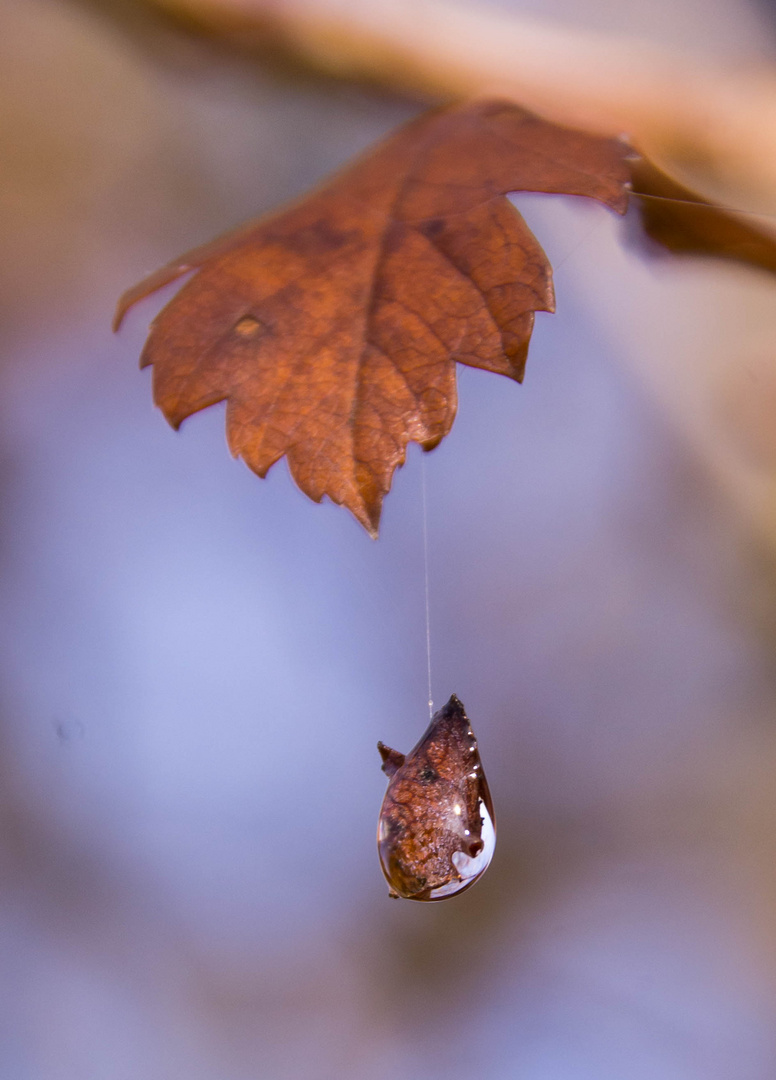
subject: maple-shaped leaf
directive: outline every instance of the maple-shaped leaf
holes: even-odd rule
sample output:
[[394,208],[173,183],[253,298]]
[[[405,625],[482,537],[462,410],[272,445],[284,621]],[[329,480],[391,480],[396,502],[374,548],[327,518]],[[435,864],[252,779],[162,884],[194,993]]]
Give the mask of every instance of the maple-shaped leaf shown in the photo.
[[262,477],[285,454],[297,485],[316,502],[325,496],[347,508],[376,537],[382,501],[411,440],[430,450],[449,432],[456,412],[456,361],[522,380],[535,311],[554,310],[551,268],[541,247],[505,195],[517,190],[590,196],[621,213],[627,208],[628,146],[549,123],[510,103],[489,101],[452,106],[421,116],[298,203],[181,257],[128,291],[119,302],[115,326],[136,301],[194,268],[197,272],[154,320],[140,365],[154,365],[154,399],[174,428],[194,412],[225,399],[229,448]]

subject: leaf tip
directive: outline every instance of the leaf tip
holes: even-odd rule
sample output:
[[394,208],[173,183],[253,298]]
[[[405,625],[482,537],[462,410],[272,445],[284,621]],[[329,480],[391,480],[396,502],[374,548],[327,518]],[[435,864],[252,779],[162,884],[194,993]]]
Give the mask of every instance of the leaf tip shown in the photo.
[[145,290],[145,280],[137,284],[124,291],[119,298],[115,310],[112,321],[112,329],[114,333],[119,330],[128,312],[135,304],[139,300],[143,298],[147,294]]
[[126,315],[133,305],[136,286],[122,292],[117,302],[114,312],[111,325],[114,333],[118,332],[122,325]]
[[176,432],[180,430],[182,424],[187,415],[184,415],[179,414],[168,408],[163,404],[156,402],[157,406],[160,410],[168,423]]
[[379,537],[379,529],[381,513],[381,506],[375,508],[365,507],[363,513],[356,513],[354,510],[354,515],[372,540],[377,540]]
[[376,502],[369,502],[362,496],[358,501],[347,499],[343,501],[343,505],[350,511],[372,540],[377,540],[379,536],[379,529],[381,514],[381,499]]

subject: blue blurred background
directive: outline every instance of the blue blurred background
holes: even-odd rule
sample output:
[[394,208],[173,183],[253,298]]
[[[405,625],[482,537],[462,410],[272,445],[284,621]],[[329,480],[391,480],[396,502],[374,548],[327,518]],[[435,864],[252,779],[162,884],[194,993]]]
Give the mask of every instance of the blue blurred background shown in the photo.
[[[526,196],[515,199],[555,264],[559,314],[538,316],[525,385],[461,369],[459,414],[452,435],[427,458],[433,694],[439,703],[456,691],[473,720],[498,814],[499,840],[491,870],[473,890],[443,905],[389,901],[373,837],[384,786],[375,741],[408,750],[427,723],[420,452],[414,447],[386,502],[380,541],[373,543],[343,510],[305,500],[280,462],[263,483],[227,455],[220,407],[192,419],[176,435],[150,406],[150,377],[136,362],[156,301],[145,302],[115,339],[108,322],[120,291],[169,258],[299,193],[421,107],[406,99],[233,55],[130,4],[2,0],[0,218],[2,577],[0,639],[0,1076],[9,1080],[305,1080],[475,1077],[482,1080],[768,1080],[776,1074],[776,761],[773,550],[749,526],[689,435],[636,374],[654,351],[666,367],[710,353],[743,370],[755,354],[773,367],[774,285],[743,268],[642,261],[621,244],[621,223],[578,200]],[[677,31],[711,53],[767,55],[774,41],[766,10],[733,0],[607,7],[592,1],[553,15],[672,41]]]

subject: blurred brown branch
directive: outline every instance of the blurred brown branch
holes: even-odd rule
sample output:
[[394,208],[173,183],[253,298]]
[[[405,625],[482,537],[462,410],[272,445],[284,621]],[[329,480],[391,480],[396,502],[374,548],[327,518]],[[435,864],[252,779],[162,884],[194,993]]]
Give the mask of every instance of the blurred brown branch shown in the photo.
[[703,172],[711,183],[738,190],[767,211],[776,190],[776,71],[764,65],[724,69],[703,59],[630,38],[595,33],[446,0],[240,0],[148,0],[153,4],[243,48],[278,49],[313,67],[341,77],[367,79],[430,98],[445,99],[483,95],[507,97],[554,120],[606,134],[625,133],[650,157]]

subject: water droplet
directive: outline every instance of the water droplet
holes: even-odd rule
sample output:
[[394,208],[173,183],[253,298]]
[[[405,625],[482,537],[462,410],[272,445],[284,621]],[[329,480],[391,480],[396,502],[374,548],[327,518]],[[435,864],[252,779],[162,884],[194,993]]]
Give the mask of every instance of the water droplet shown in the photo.
[[262,328],[260,321],[250,315],[246,315],[239,320],[234,326],[234,332],[239,336],[245,338],[249,338],[258,334]]
[[383,759],[383,770],[390,778],[378,821],[378,849],[382,869],[390,888],[390,895],[421,901],[439,900],[455,895],[472,885],[488,868],[495,848],[495,818],[491,798],[471,724],[459,699],[455,695],[435,714],[420,741],[406,756],[378,742],[378,748]]

